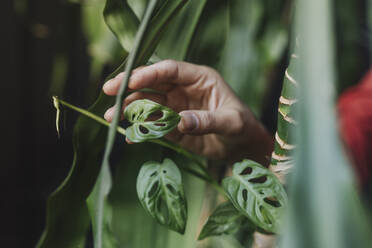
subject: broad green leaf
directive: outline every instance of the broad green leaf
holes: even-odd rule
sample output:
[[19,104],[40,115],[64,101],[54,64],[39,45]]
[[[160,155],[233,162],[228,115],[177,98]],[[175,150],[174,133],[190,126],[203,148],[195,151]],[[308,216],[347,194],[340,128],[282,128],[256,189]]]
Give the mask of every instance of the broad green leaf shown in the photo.
[[[200,18],[207,1],[208,0],[189,0],[189,2],[180,12],[171,24],[167,28],[163,37],[158,47],[157,46],[156,54],[160,57],[164,59],[184,60],[185,59],[196,30],[200,22]],[[180,29],[183,32],[179,32]],[[200,53],[199,56],[203,56]]]
[[105,21],[108,26],[118,39],[120,43],[127,53],[132,50],[135,42],[135,36],[139,25],[139,21],[135,14],[129,6],[126,0],[107,0],[106,5],[104,11],[104,15]]
[[[125,119],[129,121],[132,125],[126,129],[126,134],[127,138],[133,142],[142,142],[147,140],[160,138],[167,134],[175,128],[181,119],[179,115],[175,112],[169,108],[161,105],[155,102],[146,99],[144,100],[138,100],[133,102],[125,108],[124,115]],[[161,116],[154,116],[157,120],[151,120],[152,115],[156,114],[155,115],[159,114]]]
[[147,5],[149,1],[150,0],[127,0],[127,1],[129,5],[135,13],[139,20],[140,19],[141,19],[143,15]]
[[[156,14],[153,15],[149,29],[144,40],[141,45],[142,49],[140,49],[139,54],[136,60],[136,67],[145,63],[143,61],[147,62],[152,55],[160,41],[163,34],[166,26],[170,24],[170,20],[176,16],[176,15],[189,0],[169,0],[167,1],[163,0],[159,0],[159,5],[156,9]],[[124,59],[123,63],[118,67],[110,77],[114,76],[118,73],[122,72],[126,63],[126,59]],[[115,28],[114,26],[110,26],[110,23],[107,23],[111,29]],[[122,12],[121,15],[126,13]],[[153,51],[150,53],[147,51]],[[119,41],[121,39],[118,37]],[[105,14],[108,15],[108,13]]]
[[287,204],[287,196],[283,187],[274,174],[264,167],[254,161],[244,160],[241,162],[234,164],[232,176],[224,179],[222,183],[225,190],[229,198],[236,208],[238,210],[252,221],[257,226],[268,232],[277,232],[279,228],[281,216],[284,208]]
[[[203,64],[216,68],[222,56],[228,36],[229,22],[229,13],[230,1],[222,0],[207,1],[203,4],[203,2],[199,0],[199,5],[204,4],[203,6],[195,6],[203,10],[199,18],[198,16],[199,21],[194,32],[191,41],[188,45],[186,60],[194,63]],[[197,9],[196,11],[202,11]]]
[[187,218],[187,209],[182,182],[181,174],[175,163],[169,159],[164,159],[163,163],[150,161],[145,163],[142,167],[137,178],[137,190],[138,196],[142,205],[149,213],[153,217],[161,224],[164,225],[173,230],[183,234],[185,230]]
[[198,239],[201,240],[207,237],[212,236],[216,236],[233,234],[237,232],[247,218],[235,208],[233,204],[229,201],[219,205],[208,219],[201,232]]

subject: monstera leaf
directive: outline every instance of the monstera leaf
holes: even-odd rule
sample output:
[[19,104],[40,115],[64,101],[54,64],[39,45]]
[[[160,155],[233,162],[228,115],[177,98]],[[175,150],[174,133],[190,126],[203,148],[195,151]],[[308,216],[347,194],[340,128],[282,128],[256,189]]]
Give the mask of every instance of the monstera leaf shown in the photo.
[[[125,119],[127,119],[132,125],[126,129],[126,134],[127,138],[133,142],[142,142],[147,140],[156,139],[162,137],[168,133],[176,127],[181,118],[179,115],[169,108],[161,105],[155,102],[146,99],[144,100],[138,100],[133,102],[127,106],[124,112]],[[156,120],[152,120],[153,118],[157,118]]]
[[247,219],[243,214],[236,209],[230,201],[223,203],[219,205],[208,219],[201,232],[198,239],[201,240],[207,237],[212,236],[217,236],[225,234],[228,235],[233,234],[239,230],[239,229]]
[[279,227],[280,219],[284,208],[287,204],[287,197],[284,188],[274,174],[264,167],[257,163],[249,160],[243,160],[243,161],[235,164],[233,168],[233,175],[223,180],[223,187],[231,201],[238,210],[252,221],[257,226],[268,232],[277,232]]
[[137,178],[137,193],[141,203],[146,210],[161,224],[167,226],[168,228],[183,234],[185,230],[187,217],[187,210],[182,181],[181,174],[175,163],[169,159],[164,159],[163,163],[150,161],[145,163],[142,167]]

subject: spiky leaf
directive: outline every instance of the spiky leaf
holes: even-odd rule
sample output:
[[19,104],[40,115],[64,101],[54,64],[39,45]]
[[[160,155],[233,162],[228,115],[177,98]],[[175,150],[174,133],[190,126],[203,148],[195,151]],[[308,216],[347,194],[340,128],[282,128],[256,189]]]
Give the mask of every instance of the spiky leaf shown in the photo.
[[287,197],[284,188],[274,174],[264,167],[254,161],[244,160],[241,162],[234,164],[233,171],[233,176],[223,179],[223,187],[236,209],[246,216],[255,224],[260,228],[268,232],[277,232],[279,226],[281,214],[284,208],[287,204]]
[[201,232],[198,239],[201,240],[207,237],[212,236],[218,236],[226,234],[227,235],[233,234],[238,231],[241,226],[247,219],[242,213],[238,211],[230,201],[228,201],[219,205],[214,211],[208,219]]
[[182,183],[181,173],[175,163],[169,159],[164,159],[163,163],[151,161],[145,163],[142,167],[137,178],[137,193],[141,203],[151,216],[155,218],[159,223],[168,227],[168,228],[183,234],[185,230],[187,218],[187,206]]
[[[162,137],[168,133],[176,127],[179,122],[181,118],[178,114],[169,108],[161,105],[155,102],[146,99],[144,100],[138,100],[133,102],[127,106],[124,112],[125,117],[132,125],[126,129],[126,134],[127,138],[133,142],[141,142],[152,139],[156,139]],[[151,120],[153,117],[159,118],[155,120]]]

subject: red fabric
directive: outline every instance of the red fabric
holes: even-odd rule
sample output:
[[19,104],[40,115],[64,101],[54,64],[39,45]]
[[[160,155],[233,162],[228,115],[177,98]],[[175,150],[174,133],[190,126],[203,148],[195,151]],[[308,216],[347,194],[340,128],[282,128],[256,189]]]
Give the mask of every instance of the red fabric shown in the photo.
[[339,99],[338,105],[338,109],[340,120],[341,135],[345,144],[349,151],[353,161],[354,166],[358,176],[361,186],[365,185],[368,181],[371,181],[372,171],[372,68],[362,81],[362,82],[343,93]]

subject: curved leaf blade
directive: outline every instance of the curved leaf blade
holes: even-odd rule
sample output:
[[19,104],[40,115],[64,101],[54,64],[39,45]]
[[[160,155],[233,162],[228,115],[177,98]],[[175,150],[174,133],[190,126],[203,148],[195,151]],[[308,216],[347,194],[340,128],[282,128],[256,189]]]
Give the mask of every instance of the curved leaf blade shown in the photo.
[[199,236],[198,240],[202,240],[208,237],[213,236],[228,235],[236,233],[239,229],[244,223],[247,218],[235,208],[233,204],[229,200],[219,205],[214,211],[208,219],[201,232]]
[[149,213],[153,217],[161,224],[167,226],[168,228],[183,234],[185,230],[187,218],[187,206],[182,183],[181,173],[175,163],[169,159],[164,159],[163,163],[151,161],[145,163],[142,167],[137,178],[137,194],[142,205]]
[[[133,102],[127,106],[124,112],[124,116],[132,125],[126,129],[126,134],[127,138],[133,142],[142,142],[147,140],[160,138],[167,134],[175,128],[179,122],[181,118],[178,114],[171,109],[150,100],[145,99],[143,100],[138,100]],[[155,120],[147,120],[153,116],[152,115],[160,113],[163,115],[161,117]]]
[[235,164],[233,168],[233,175],[223,180],[222,184],[228,196],[236,208],[238,210],[247,217],[260,228],[268,232],[277,232],[280,222],[281,214],[284,208],[287,204],[287,195],[282,185],[273,173],[261,165],[253,161],[247,160],[243,160],[243,161]]
[[112,0],[107,0],[103,13],[106,24],[115,35],[119,41],[121,45],[127,53],[133,49],[135,42],[135,38],[139,25],[139,21],[137,17],[126,1]]

